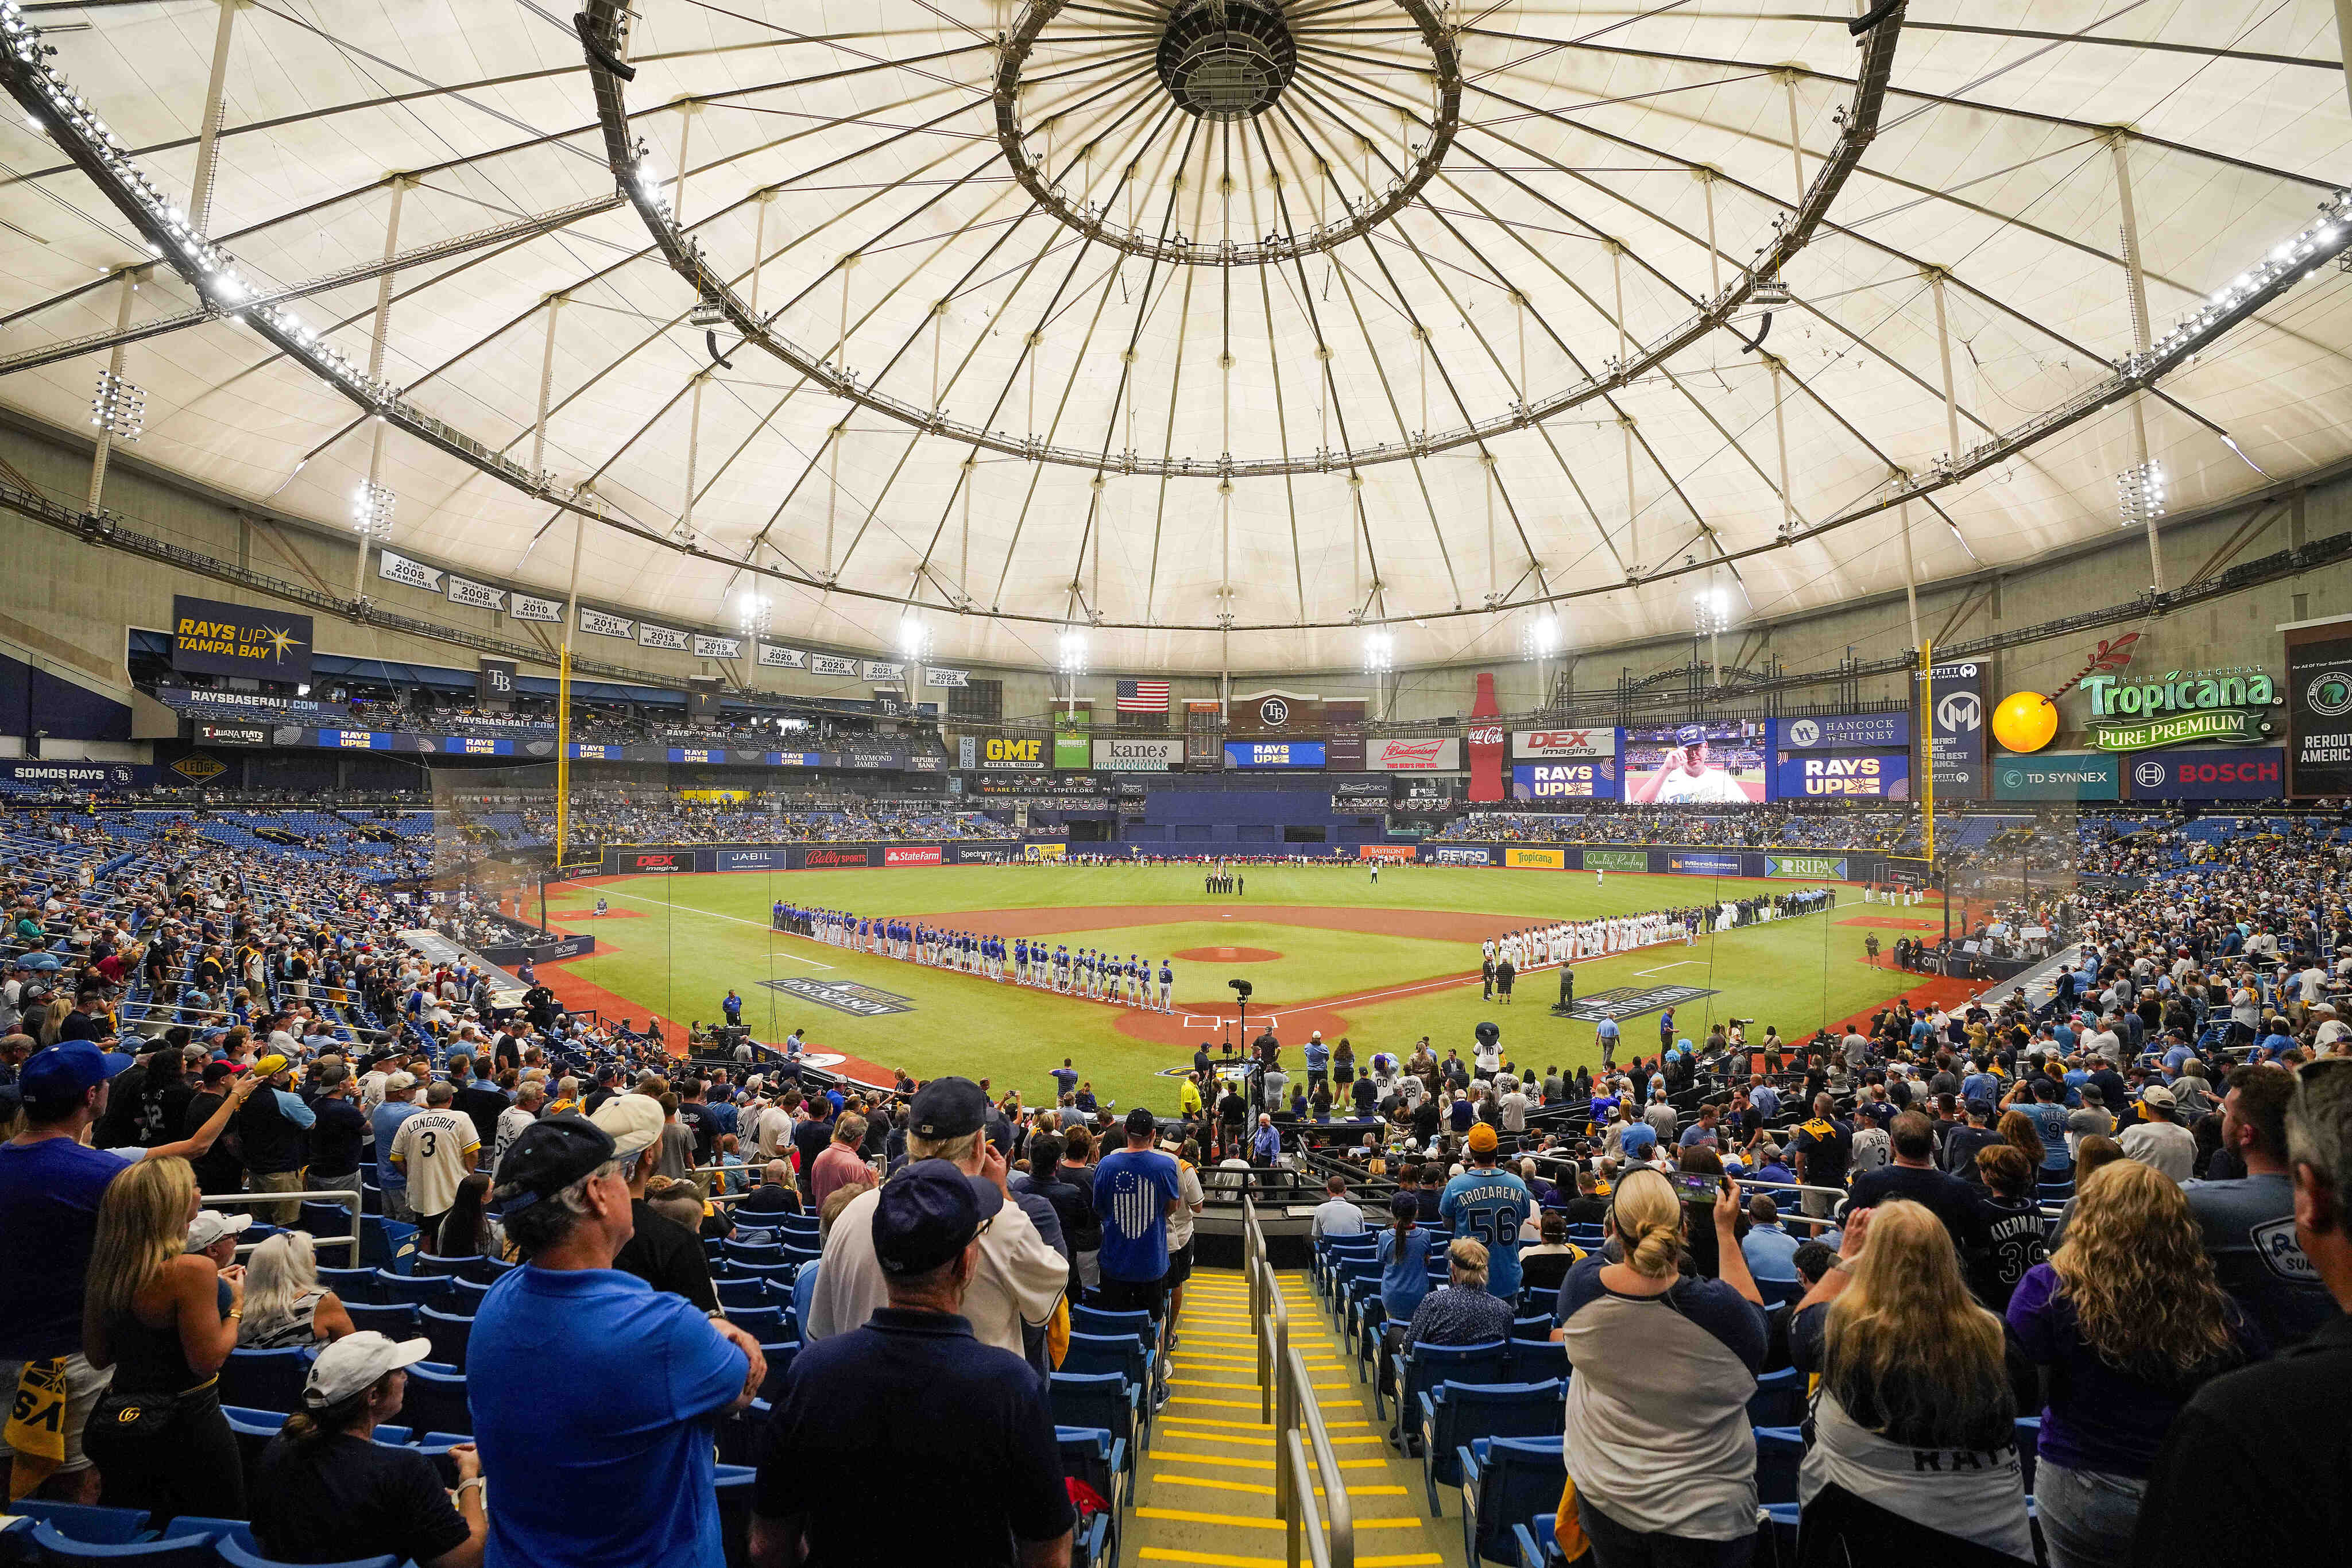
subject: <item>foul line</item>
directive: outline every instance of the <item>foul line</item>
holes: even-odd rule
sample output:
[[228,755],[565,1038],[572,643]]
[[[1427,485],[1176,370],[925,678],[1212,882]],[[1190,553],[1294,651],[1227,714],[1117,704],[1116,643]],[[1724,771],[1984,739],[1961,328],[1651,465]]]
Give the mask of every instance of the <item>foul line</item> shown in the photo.
[[[690,906],[683,906],[607,889],[607,895],[627,899],[677,912],[682,912],[715,919],[750,925],[764,930],[776,936],[794,935],[776,930],[772,925],[739,917],[727,915]],[[780,952],[774,956],[830,970],[834,966],[787,952]]]

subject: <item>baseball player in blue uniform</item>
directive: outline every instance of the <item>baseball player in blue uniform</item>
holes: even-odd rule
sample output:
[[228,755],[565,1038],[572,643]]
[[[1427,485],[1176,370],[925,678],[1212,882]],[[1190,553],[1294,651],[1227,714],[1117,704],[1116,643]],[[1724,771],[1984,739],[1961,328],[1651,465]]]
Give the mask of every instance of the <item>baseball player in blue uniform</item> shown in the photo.
[[1164,957],[1159,972],[1159,1007],[1162,1013],[1171,1012],[1171,1000],[1173,978],[1172,966]]

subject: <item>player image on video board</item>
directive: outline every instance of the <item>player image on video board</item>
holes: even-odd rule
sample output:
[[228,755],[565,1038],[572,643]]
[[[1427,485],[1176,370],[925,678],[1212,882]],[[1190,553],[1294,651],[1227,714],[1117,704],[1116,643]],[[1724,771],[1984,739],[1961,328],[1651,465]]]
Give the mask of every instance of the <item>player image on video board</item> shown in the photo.
[[1624,731],[1623,764],[1625,800],[1633,804],[1745,805],[1767,800],[1766,730],[1760,722],[1741,721],[1687,725],[1660,729]]

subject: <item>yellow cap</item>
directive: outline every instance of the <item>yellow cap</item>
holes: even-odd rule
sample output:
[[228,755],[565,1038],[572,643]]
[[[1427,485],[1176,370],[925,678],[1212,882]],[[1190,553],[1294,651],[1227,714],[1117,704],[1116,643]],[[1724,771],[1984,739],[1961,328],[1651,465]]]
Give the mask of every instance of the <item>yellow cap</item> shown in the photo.
[[1485,1154],[1496,1151],[1497,1145],[1496,1134],[1491,1126],[1482,1123],[1473,1126],[1466,1137],[1466,1146],[1472,1154]]
[[253,1065],[252,1071],[264,1079],[286,1071],[289,1065],[288,1059],[281,1054],[273,1052],[257,1059]]

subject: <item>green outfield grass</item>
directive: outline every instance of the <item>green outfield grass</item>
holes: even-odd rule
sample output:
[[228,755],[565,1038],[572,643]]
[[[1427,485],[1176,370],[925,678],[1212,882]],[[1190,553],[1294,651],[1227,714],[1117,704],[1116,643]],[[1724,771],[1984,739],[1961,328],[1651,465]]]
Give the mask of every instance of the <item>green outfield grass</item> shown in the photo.
[[[1331,997],[1362,997],[1344,1012],[1360,1060],[1380,1050],[1404,1051],[1422,1034],[1466,1052],[1475,1023],[1489,1017],[1503,1027],[1506,1053],[1527,1066],[1598,1061],[1592,1025],[1550,1018],[1556,973],[1529,976],[1510,1009],[1482,999],[1479,986],[1432,987],[1431,978],[1476,967],[1473,945],[1253,921],[1252,909],[1274,905],[1442,911],[1538,922],[1668,908],[1790,886],[1786,883],[1611,873],[1599,886],[1589,873],[1416,866],[1385,869],[1376,887],[1361,867],[1250,868],[1244,898],[1207,897],[1191,868],[1048,865],[640,876],[550,893],[550,913],[595,933],[599,952],[560,969],[669,1019],[715,1020],[729,987],[745,997],[744,1020],[765,1040],[803,1026],[811,1043],[924,1076],[960,1071],[1037,1097],[1052,1088],[1045,1071],[1068,1055],[1103,1095],[1172,1108],[1172,1086],[1154,1073],[1189,1060],[1189,1050],[1139,1040],[1118,1031],[1121,1009],[845,950],[767,930],[773,901],[921,917],[951,926],[958,912],[1165,904],[1231,904],[1233,917],[1067,931],[1049,939],[1160,957],[1179,948],[1223,946],[1270,948],[1283,959],[1243,965],[1178,964],[1180,1000],[1230,999],[1223,980],[1242,974],[1259,988],[1253,1014]],[[1836,912],[1578,965],[1577,991],[1680,984],[1717,991],[1677,1010],[1680,1032],[1698,1034],[1711,1016],[1755,1017],[1793,1038],[1898,993],[1897,977],[1863,962],[1864,930],[1833,924],[1859,901]],[[853,1018],[762,984],[793,977],[857,982],[907,999],[908,1012]],[[1649,1014],[1622,1023],[1628,1044],[1654,1049],[1656,1018]],[[617,918],[578,922],[601,892]]]

